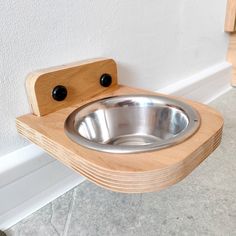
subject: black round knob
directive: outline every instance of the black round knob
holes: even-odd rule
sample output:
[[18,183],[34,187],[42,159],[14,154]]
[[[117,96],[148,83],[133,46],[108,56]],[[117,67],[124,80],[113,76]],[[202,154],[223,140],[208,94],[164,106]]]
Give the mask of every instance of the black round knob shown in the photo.
[[110,86],[112,82],[112,78],[111,75],[107,74],[103,74],[100,78],[100,84],[104,87],[109,87]]
[[63,101],[67,96],[67,91],[66,87],[65,87],[61,85],[57,85],[56,88],[55,86],[52,92],[52,96],[54,100],[59,101]]

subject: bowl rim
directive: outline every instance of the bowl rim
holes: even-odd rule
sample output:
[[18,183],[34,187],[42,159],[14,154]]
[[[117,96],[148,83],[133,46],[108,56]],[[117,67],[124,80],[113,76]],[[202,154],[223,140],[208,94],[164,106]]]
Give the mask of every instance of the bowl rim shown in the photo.
[[[178,99],[166,96],[167,95],[158,95],[138,94],[133,95],[119,95],[106,97],[99,99],[86,103],[72,111],[67,117],[64,123],[64,131],[69,138],[74,142],[79,145],[96,151],[112,153],[114,154],[118,153],[122,154],[123,153],[129,154],[135,153],[148,152],[160,150],[166,148],[172,147],[183,142],[183,141],[188,139],[197,132],[200,126],[201,122],[201,118],[199,112],[194,108],[190,105]],[[111,102],[113,100],[126,100],[131,98],[137,99],[151,99],[157,101],[156,106],[159,102],[160,105],[174,107],[182,112],[187,116],[188,120],[188,125],[177,135],[170,138],[157,143],[153,143],[145,145],[120,145],[104,144],[93,141],[85,138],[78,133],[74,128],[74,123],[76,115],[80,112],[86,108],[92,107],[95,103],[103,103],[107,101]],[[93,112],[97,110],[93,110]]]

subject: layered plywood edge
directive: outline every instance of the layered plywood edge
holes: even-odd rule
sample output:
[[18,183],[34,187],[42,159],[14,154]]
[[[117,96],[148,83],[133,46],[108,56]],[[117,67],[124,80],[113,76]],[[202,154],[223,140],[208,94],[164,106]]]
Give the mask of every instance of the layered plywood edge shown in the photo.
[[[19,133],[34,143],[41,147],[47,152],[62,163],[83,175],[93,182],[103,187],[114,191],[132,193],[157,191],[172,185],[180,181],[190,173],[211,153],[215,150],[220,143],[222,134],[223,120],[221,114],[208,106],[182,98],[178,98],[194,107],[199,113],[201,117],[201,125],[197,132],[187,140],[177,145],[160,150],[142,153],[128,154],[117,154],[94,151],[81,146],[75,143],[67,137],[64,131],[64,124],[65,120],[72,111],[81,106],[87,103],[101,98],[120,95],[133,94],[147,94],[158,95],[155,93],[139,89],[118,85],[116,81],[116,68],[113,60],[107,60],[101,59],[91,63],[93,67],[97,63],[105,64],[98,74],[93,72],[94,76],[90,77],[90,82],[97,83],[100,73],[107,73],[109,66],[114,68],[110,70],[115,78],[110,88],[101,88],[97,85],[98,90],[94,91],[94,85],[86,91],[91,95],[86,94],[86,99],[82,96],[76,97],[70,101],[68,106],[65,101],[61,106],[51,112],[44,115],[37,114],[28,114],[17,118],[16,122],[17,128]],[[66,76],[67,80],[78,80],[78,87],[80,84],[80,78],[79,74],[82,69],[77,68],[78,74],[71,77],[67,76],[71,68],[67,66]],[[35,106],[34,111],[40,111],[37,107],[37,100],[34,100]],[[54,78],[51,73],[47,80]],[[59,82],[64,83],[62,75]],[[66,81],[69,84],[77,84],[74,82]],[[33,88],[27,87],[31,91],[35,86],[31,84]],[[50,101],[53,107],[54,101]],[[40,73],[39,78],[44,73]],[[76,65],[80,67],[80,63]],[[52,86],[49,81],[49,86]],[[49,96],[44,94],[43,96]]]

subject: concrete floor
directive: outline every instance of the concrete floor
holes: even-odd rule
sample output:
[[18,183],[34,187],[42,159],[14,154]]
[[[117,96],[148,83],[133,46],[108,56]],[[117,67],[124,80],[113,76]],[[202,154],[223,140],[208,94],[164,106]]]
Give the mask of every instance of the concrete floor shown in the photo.
[[100,235],[105,236],[111,235],[116,236],[130,236],[134,235],[139,236],[143,235],[147,236],[166,235],[210,235],[231,236],[236,235],[236,90],[232,90],[214,101],[210,105],[221,111],[225,119],[224,134],[221,146],[190,175],[179,183],[161,192],[140,194],[127,194],[115,193],[101,188],[87,181],[78,186],[44,207],[6,231],[7,235],[12,236],[52,236],[56,235],[67,236],[79,236],[83,235],[96,236]]

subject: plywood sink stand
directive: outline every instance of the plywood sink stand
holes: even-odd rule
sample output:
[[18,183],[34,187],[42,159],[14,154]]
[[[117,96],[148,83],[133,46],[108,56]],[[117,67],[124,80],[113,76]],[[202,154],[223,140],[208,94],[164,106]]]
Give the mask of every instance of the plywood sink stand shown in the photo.
[[[172,185],[180,181],[195,169],[209,154],[213,152],[220,143],[222,134],[223,120],[221,115],[215,110],[205,105],[182,98],[177,98],[190,105],[198,111],[201,117],[201,123],[200,127],[196,133],[185,141],[177,145],[171,147],[144,153],[124,154],[118,154],[95,151],[79,145],[68,138],[64,131],[64,124],[65,120],[72,111],[81,106],[87,103],[98,99],[117,95],[138,94],[156,95],[156,93],[120,85],[117,82],[117,70],[116,63],[111,59],[93,59],[95,60],[86,61],[39,71],[33,73],[29,75],[26,81],[26,85],[28,97],[32,110],[32,114],[27,114],[17,118],[16,123],[18,131],[20,134],[39,146],[52,156],[67,166],[78,172],[86,177],[91,181],[103,187],[114,191],[130,193],[146,192],[157,191]],[[52,98],[52,89],[59,85],[62,85],[67,88],[68,93],[66,99],[62,101],[57,101]],[[112,79],[112,84],[108,87],[102,87],[99,82],[101,75],[105,73],[111,75]]]

